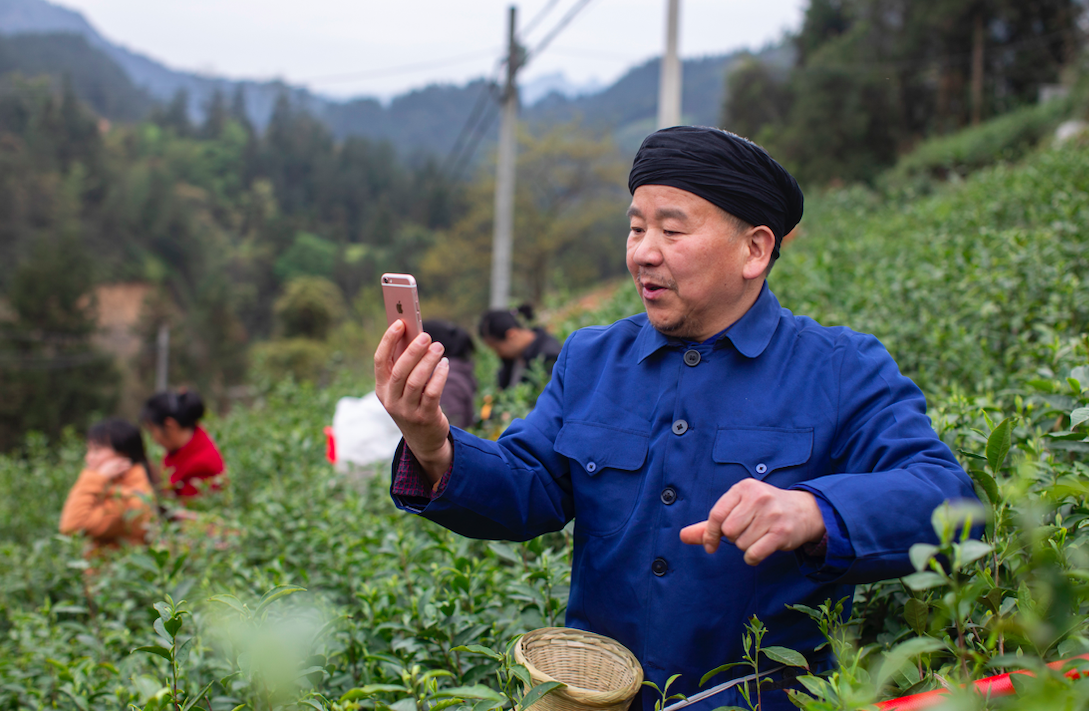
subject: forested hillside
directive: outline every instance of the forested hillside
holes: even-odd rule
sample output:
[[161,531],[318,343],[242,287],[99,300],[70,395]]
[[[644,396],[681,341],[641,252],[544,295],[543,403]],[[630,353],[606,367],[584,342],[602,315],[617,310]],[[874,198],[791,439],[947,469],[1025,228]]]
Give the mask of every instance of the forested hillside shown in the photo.
[[[263,133],[249,126],[242,103],[216,95],[203,125],[192,125],[181,102],[155,109],[149,122],[106,126],[76,98],[73,85],[12,77],[0,94],[0,182],[0,291],[9,306],[7,320],[0,314],[0,376],[6,393],[0,408],[0,447],[16,444],[28,428],[56,434],[65,423],[84,423],[94,412],[111,412],[117,403],[117,377],[107,357],[90,346],[94,310],[85,297],[97,283],[140,282],[153,286],[139,330],[149,347],[136,362],[118,363],[148,389],[152,375],[151,341],[160,323],[172,326],[176,346],[171,353],[171,380],[195,385],[220,404],[229,387],[246,382],[251,344],[276,340],[253,356],[272,373],[316,377],[343,351],[358,362],[373,344],[366,332],[377,310],[377,280],[382,271],[413,271],[428,276],[421,289],[431,315],[470,321],[485,307],[492,199],[486,174],[472,189],[453,181],[432,157],[407,165],[390,145],[353,137],[339,143],[320,121],[282,99]],[[540,302],[556,290],[580,289],[619,273],[623,260],[604,248],[621,228],[623,167],[610,143],[573,130],[557,130],[542,138],[524,137],[518,223],[524,242],[516,266],[516,297]],[[315,336],[285,328],[291,308],[327,309],[339,331]],[[317,287],[293,292],[295,299],[317,299],[317,305],[282,299],[300,278]]]
[[1029,3],[1006,0],[930,0],[919,2],[892,0],[812,0],[793,44],[798,56],[789,73],[756,59],[738,64],[731,73],[722,124],[761,143],[802,180],[809,183],[869,181],[926,137],[948,133],[1038,101],[1045,85],[1071,84],[1077,72],[1084,31],[1078,24],[1085,5],[1074,0],[1045,0]]

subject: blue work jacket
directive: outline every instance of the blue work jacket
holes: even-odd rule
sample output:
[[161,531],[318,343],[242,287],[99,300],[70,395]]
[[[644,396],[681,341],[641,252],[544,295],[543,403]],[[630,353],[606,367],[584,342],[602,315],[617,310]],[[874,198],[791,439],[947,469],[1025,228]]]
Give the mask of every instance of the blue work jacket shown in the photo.
[[[755,614],[768,629],[763,645],[781,645],[809,654],[824,641],[813,621],[786,606],[852,598],[853,585],[912,573],[907,551],[915,542],[936,540],[930,523],[932,510],[948,499],[975,498],[972,483],[930,424],[922,391],[902,374],[878,339],[842,327],[828,328],[783,308],[765,284],[755,305],[725,332],[703,344],[687,343],[661,335],[642,313],[605,327],[583,328],[567,338],[549,383],[526,420],[516,420],[496,443],[453,429],[454,461],[445,489],[431,502],[394,497],[400,505],[467,537],[521,541],[561,528],[574,518],[573,569],[566,625],[600,633],[620,641],[640,659],[647,678],[661,686],[674,672],[683,674],[671,690],[692,695],[704,673],[722,664],[742,660],[744,625]],[[782,488],[801,488],[816,494],[836,549],[835,560],[810,561],[797,552],[778,552],[754,567],[726,540],[713,555],[679,540],[680,528],[705,519],[711,507],[733,484],[751,476]],[[691,708],[714,708],[740,699],[721,695]],[[641,694],[642,709],[653,711],[653,694]],[[745,672],[739,669],[711,680],[704,688]]]

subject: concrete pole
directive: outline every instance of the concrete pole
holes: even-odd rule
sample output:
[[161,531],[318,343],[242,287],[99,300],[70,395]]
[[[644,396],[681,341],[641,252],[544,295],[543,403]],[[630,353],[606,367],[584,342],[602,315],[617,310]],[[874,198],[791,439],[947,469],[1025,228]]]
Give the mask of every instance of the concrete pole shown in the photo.
[[521,58],[515,37],[516,7],[510,6],[509,13],[507,77],[504,91],[499,132],[496,182],[490,308],[495,309],[509,308],[511,277],[512,245],[514,211],[516,148],[516,125],[518,117],[518,95],[516,77]]
[[168,389],[168,375],[169,353],[170,329],[169,325],[165,323],[161,323],[158,330],[157,339],[156,379],[155,392],[162,392]]
[[679,0],[667,0],[667,13],[665,51],[660,64],[660,82],[658,112],[658,129],[681,125],[682,68],[678,55],[678,38]]

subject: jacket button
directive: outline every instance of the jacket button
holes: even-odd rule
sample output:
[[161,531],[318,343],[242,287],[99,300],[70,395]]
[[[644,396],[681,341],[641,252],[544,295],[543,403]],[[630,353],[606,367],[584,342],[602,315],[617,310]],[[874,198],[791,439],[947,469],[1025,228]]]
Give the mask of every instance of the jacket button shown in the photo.
[[672,428],[673,433],[677,435],[681,435],[685,433],[689,427],[688,423],[683,419],[678,419],[673,423]]
[[676,501],[677,497],[677,491],[671,486],[665,488],[661,493],[660,497],[662,502],[666,505],[670,505]]
[[595,462],[592,461],[587,463],[586,468],[587,472],[592,473],[596,472],[597,466]]
[[765,463],[760,463],[754,468],[758,474],[763,474],[767,472],[768,468]]
[[664,576],[668,570],[668,563],[664,558],[658,557],[652,562],[652,572],[659,577]]
[[684,361],[686,365],[691,366],[697,365],[701,359],[700,353],[694,349],[690,349],[684,353]]

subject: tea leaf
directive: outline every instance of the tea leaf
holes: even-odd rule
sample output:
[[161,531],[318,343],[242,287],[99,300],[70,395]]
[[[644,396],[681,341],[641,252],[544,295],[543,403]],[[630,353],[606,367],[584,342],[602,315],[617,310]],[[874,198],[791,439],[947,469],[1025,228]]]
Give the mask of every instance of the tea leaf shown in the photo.
[[926,631],[928,621],[929,607],[926,602],[915,598],[909,598],[905,604],[904,613],[905,619],[916,634],[922,635]]
[[779,646],[766,646],[759,650],[774,661],[793,667],[809,668],[808,662],[802,654],[794,650]]
[[992,472],[997,472],[1005,460],[1011,446],[1011,440],[1012,422],[1011,418],[1005,418],[992,431],[987,441],[986,452],[987,460]]
[[170,661],[173,657],[171,650],[157,645],[149,645],[136,648],[132,652],[143,652],[158,655]]
[[522,711],[524,711],[540,700],[543,696],[555,689],[565,687],[566,684],[556,681],[550,681],[538,685],[532,688],[523,698],[519,706]]

